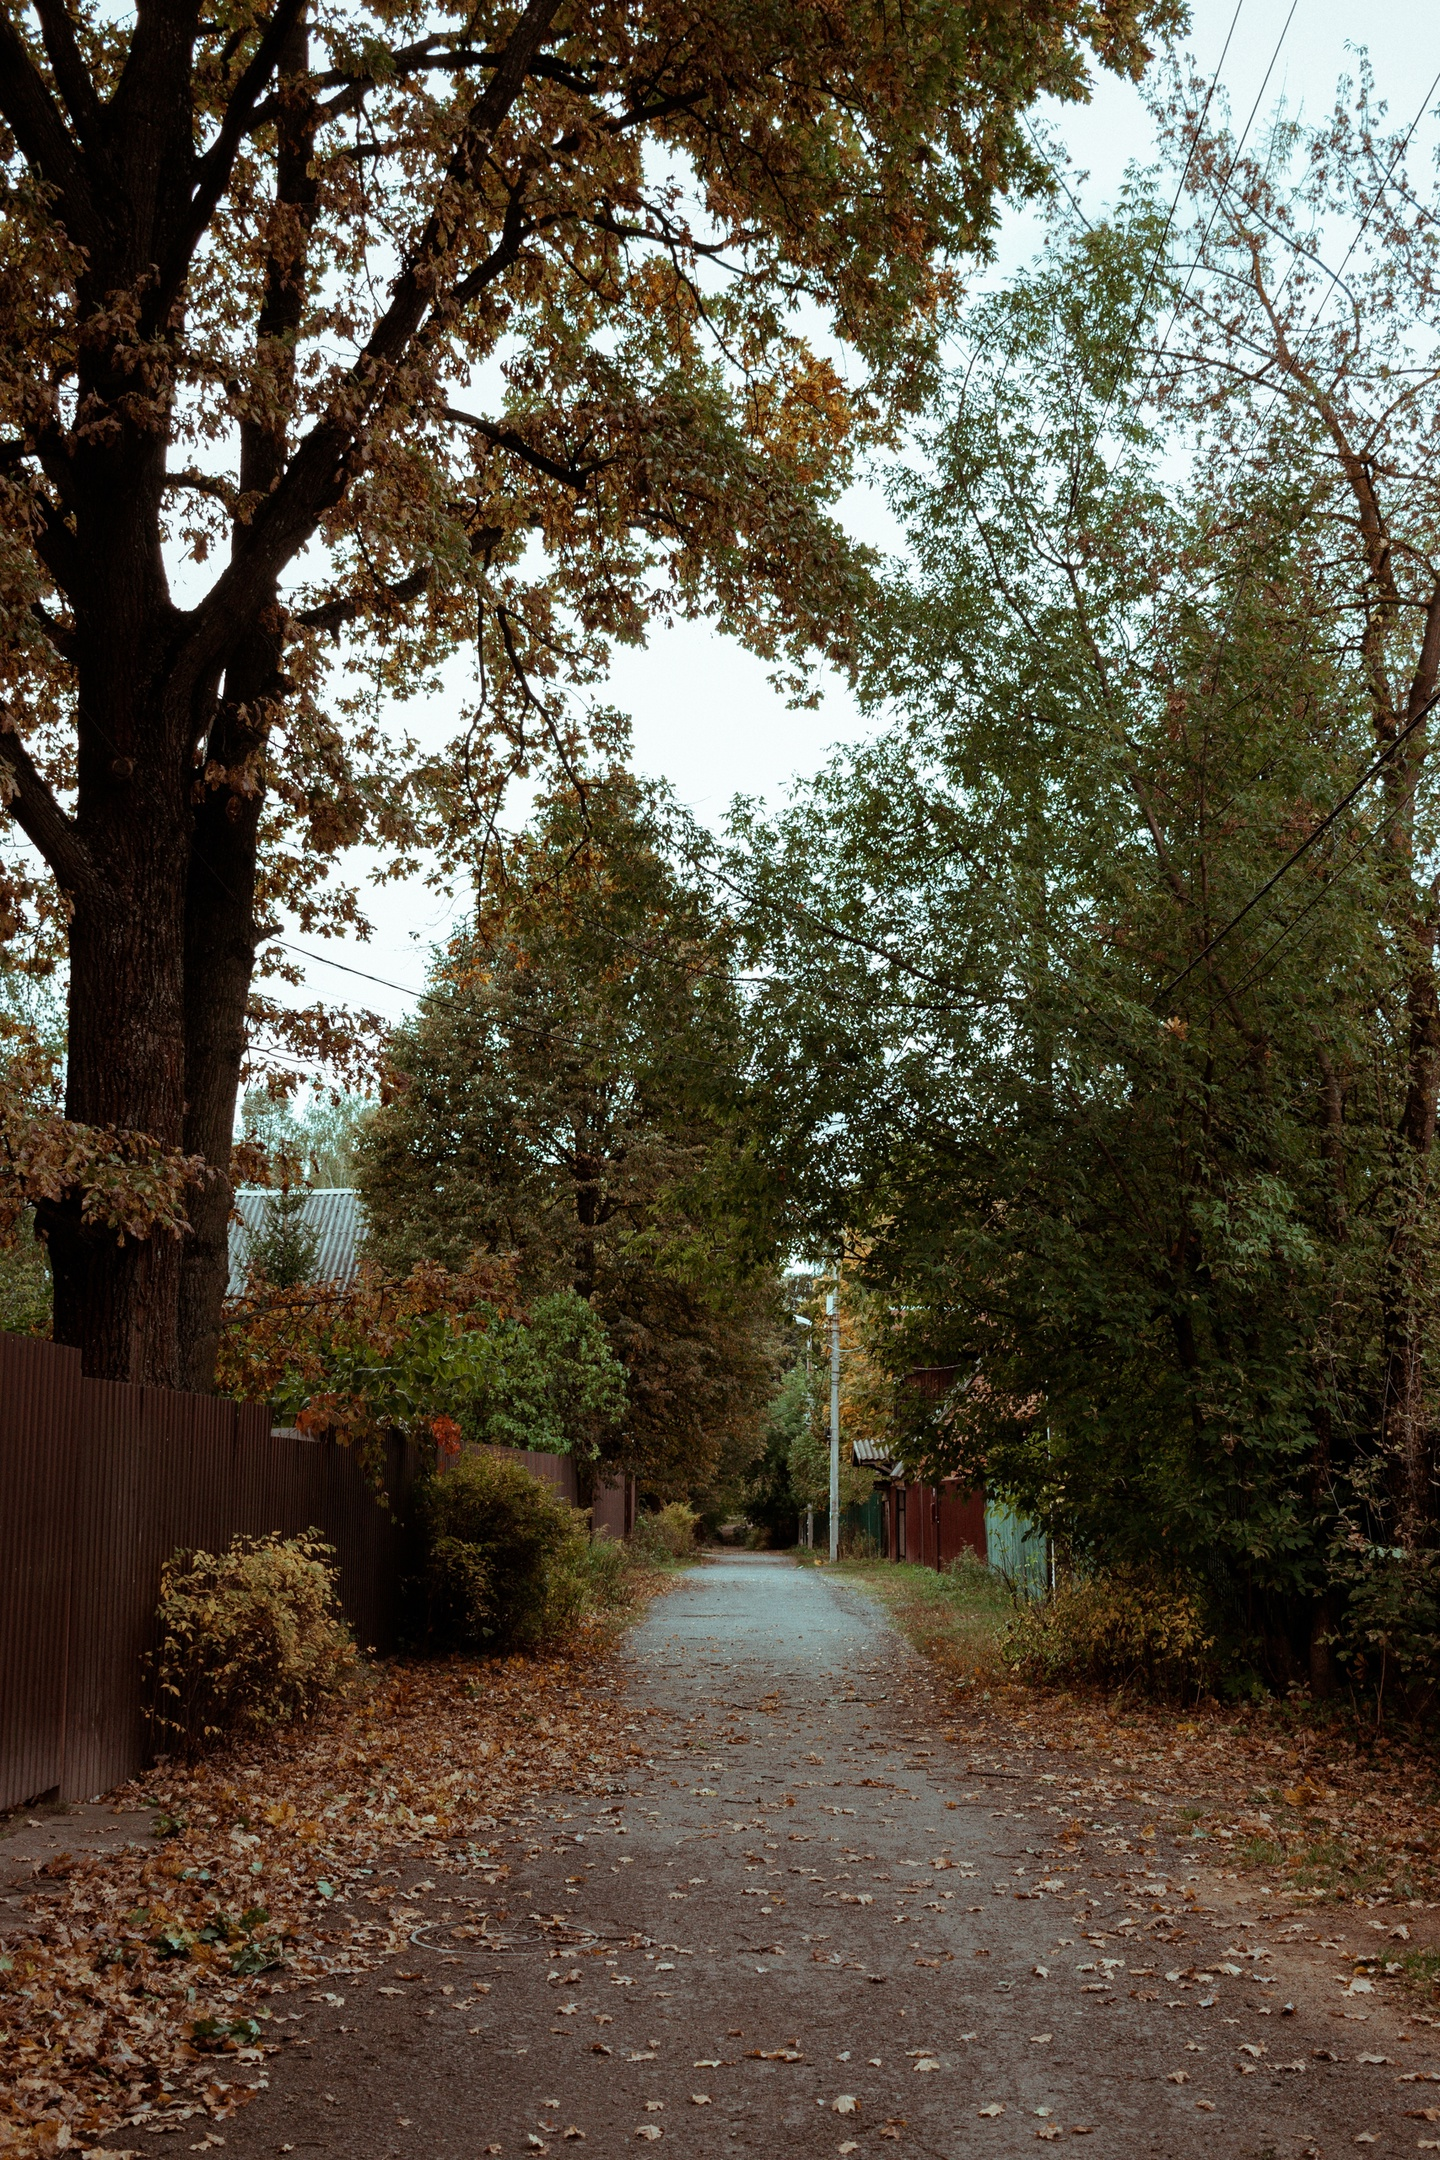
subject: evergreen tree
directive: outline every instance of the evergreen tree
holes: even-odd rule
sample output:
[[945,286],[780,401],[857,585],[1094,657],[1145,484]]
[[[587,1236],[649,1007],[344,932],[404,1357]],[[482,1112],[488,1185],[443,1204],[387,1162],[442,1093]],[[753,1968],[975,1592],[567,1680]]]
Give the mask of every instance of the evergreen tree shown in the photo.
[[288,1185],[266,1199],[262,1224],[248,1237],[246,1257],[249,1274],[276,1289],[293,1289],[314,1279],[319,1247],[318,1233],[305,1224],[306,1189]]

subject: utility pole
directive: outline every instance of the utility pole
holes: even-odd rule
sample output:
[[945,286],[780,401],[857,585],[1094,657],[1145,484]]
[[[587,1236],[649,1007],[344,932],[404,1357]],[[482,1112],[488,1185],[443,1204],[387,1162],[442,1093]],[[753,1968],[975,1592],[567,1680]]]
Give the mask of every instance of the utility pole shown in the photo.
[[838,1308],[838,1291],[827,1293],[826,1308],[830,1323],[830,1453],[829,1476],[829,1556],[832,1563],[838,1561],[840,1521],[840,1328]]
[[[813,1331],[813,1324],[809,1319],[794,1313],[792,1317],[795,1324],[807,1330],[805,1338],[806,1410],[807,1432],[812,1412],[811,1342]],[[814,1550],[814,1506],[807,1503],[804,1522],[804,1542],[806,1550]]]

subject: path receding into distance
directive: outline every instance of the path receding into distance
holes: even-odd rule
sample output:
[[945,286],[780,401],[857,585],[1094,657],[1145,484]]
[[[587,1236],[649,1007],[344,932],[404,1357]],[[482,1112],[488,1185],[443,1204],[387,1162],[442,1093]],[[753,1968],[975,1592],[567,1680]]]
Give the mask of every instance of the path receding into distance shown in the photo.
[[406,1959],[276,2003],[298,2044],[271,2060],[268,2091],[190,2150],[225,2144],[227,2160],[287,2152],[454,2160],[566,2150],[616,2154],[652,2144],[683,2153],[1018,2155],[1063,2141],[1101,2155],[1327,2157],[1356,2146],[1407,2153],[1440,2135],[1422,2116],[1440,2071],[1436,2037],[1378,2002],[1343,2008],[1315,1914],[1254,1919],[1259,1902],[1205,1883],[1176,1846],[1126,1849],[1126,1823],[1095,1824],[1083,1858],[1054,1841],[1075,1813],[1066,1758],[1024,1735],[1012,1756],[968,1746],[940,1684],[861,1591],[773,1555],[713,1556],[655,1604],[630,1643],[631,1686],[653,1762],[605,1799],[560,1796],[500,1863],[463,1852],[396,1876],[395,1911],[415,1919]]

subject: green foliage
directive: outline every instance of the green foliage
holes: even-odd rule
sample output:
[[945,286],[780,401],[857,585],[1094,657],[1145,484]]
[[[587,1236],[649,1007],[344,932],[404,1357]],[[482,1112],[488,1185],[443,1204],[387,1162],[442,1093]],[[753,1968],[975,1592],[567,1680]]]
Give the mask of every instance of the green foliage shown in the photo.
[[743,1497],[746,1518],[762,1536],[762,1542],[785,1548],[795,1543],[797,1519],[804,1506],[791,1481],[790,1451],[808,1424],[807,1377],[803,1364],[793,1366],[784,1376],[765,1413],[761,1451],[752,1465]]
[[160,1734],[186,1754],[197,1754],[222,1739],[306,1717],[346,1688],[357,1668],[354,1640],[338,1609],[333,1552],[313,1530],[294,1538],[237,1536],[223,1554],[178,1551],[164,1567],[158,1616],[161,1641],[150,1662],[152,1721]]
[[[1440,559],[1440,494],[1396,487],[1416,586],[1379,615],[1334,430],[1296,385],[1295,397],[1250,396],[1252,355],[1271,336],[1263,298],[1246,287],[1256,224],[1276,206],[1261,158],[1244,176],[1257,218],[1208,217],[1218,235],[1206,264],[1209,292],[1230,294],[1244,338],[1232,349],[1232,301],[1189,323],[1186,367],[1147,403],[1146,311],[1168,307],[1151,272],[1164,213],[1141,185],[1111,226],[1060,233],[1032,271],[967,310],[957,330],[963,362],[933,411],[922,461],[900,478],[908,557],[894,566],[866,655],[866,696],[888,719],[871,741],[831,763],[777,817],[738,807],[728,876],[747,895],[747,950],[770,980],[752,1001],[763,1155],[785,1181],[797,1227],[815,1250],[846,1243],[876,1300],[872,1350],[894,1378],[894,1411],[912,1459],[983,1481],[1110,1581],[1141,1565],[1198,1585],[1225,1645],[1258,1645],[1267,1673],[1298,1672],[1334,1585],[1338,1533],[1353,1522],[1375,1546],[1435,1544],[1439,1220],[1433,1203],[1435,780],[1420,756],[1320,830],[1391,733],[1421,662],[1419,627]],[[1342,428],[1366,429],[1405,311],[1432,336],[1433,291],[1401,266],[1437,247],[1428,211],[1409,214],[1395,197],[1368,228],[1364,307],[1342,334],[1326,326],[1325,393]],[[1302,183],[1318,197],[1370,169],[1363,114]],[[937,1403],[903,1384],[911,1367],[951,1367],[957,1384]],[[1306,838],[1318,843],[1209,951]],[[1397,442],[1394,471],[1430,473]]]
[[0,1331],[48,1338],[52,1328],[53,1287],[45,1246],[35,1239],[33,1210],[25,1209],[17,1221],[13,1243],[0,1245]]
[[700,1518],[698,1512],[681,1502],[670,1502],[658,1510],[641,1512],[637,1517],[632,1534],[632,1543],[637,1551],[649,1558],[661,1561],[678,1561],[695,1556]]
[[1198,1694],[1212,1684],[1216,1673],[1215,1639],[1206,1626],[1201,1605],[1192,1589],[1156,1571],[1138,1568],[1108,1570],[1089,1578],[1062,1582],[1048,1598],[1019,1605],[1004,1643],[1004,1656],[1022,1677],[1043,1682],[1083,1682],[1143,1688],[1147,1693],[1177,1697]]
[[264,1148],[273,1166],[285,1166],[308,1188],[346,1188],[355,1184],[357,1142],[372,1106],[361,1096],[312,1087],[303,1109],[297,1114],[288,1097],[258,1086],[246,1090],[242,1107],[243,1138]]
[[571,1291],[537,1298],[522,1320],[479,1307],[459,1327],[453,1314],[442,1311],[419,1315],[397,1328],[388,1344],[378,1345],[361,1332],[330,1345],[320,1379],[290,1375],[277,1386],[274,1399],[282,1415],[319,1421],[336,1405],[357,1406],[369,1426],[436,1438],[451,1451],[463,1441],[591,1457],[625,1411],[625,1376],[594,1313]]
[[360,1176],[376,1257],[396,1271],[422,1260],[459,1264],[476,1250],[514,1255],[523,1296],[569,1293],[596,1314],[627,1377],[624,1415],[600,1439],[605,1463],[638,1473],[648,1491],[667,1497],[700,1490],[756,1448],[760,1407],[769,1388],[777,1202],[771,1182],[757,1175],[742,1114],[742,1040],[728,928],[676,868],[681,835],[663,799],[621,771],[587,779],[584,805],[567,796],[543,805],[534,826],[493,862],[480,896],[478,928],[451,946],[418,1017],[391,1038],[394,1087],[360,1143]]
[[1433,1684],[1440,1671],[1440,1553],[1375,1545],[1355,1534],[1345,1538],[1336,1557],[1334,1574],[1347,1593],[1336,1637],[1337,1656],[1354,1691],[1373,1696],[1378,1722],[1387,1695],[1400,1706],[1416,1707],[1416,1682],[1426,1703],[1433,1699]]
[[420,1540],[418,1579],[422,1636],[431,1649],[465,1651],[528,1648],[563,1630],[584,1609],[582,1595],[595,1580],[606,1580],[607,1560],[592,1574],[585,1551],[588,1541],[584,1518],[518,1462],[487,1451],[471,1451],[422,1488],[415,1507]]

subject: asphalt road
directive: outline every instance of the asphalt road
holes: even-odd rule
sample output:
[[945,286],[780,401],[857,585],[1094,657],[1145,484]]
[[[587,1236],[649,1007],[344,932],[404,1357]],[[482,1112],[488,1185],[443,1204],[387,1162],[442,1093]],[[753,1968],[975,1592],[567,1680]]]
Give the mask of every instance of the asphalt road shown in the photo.
[[269,2090],[190,2150],[224,2142],[227,2160],[289,2152],[458,2160],[569,2149],[610,2154],[654,2144],[688,2155],[757,2152],[1016,2156],[1062,2141],[1099,2156],[1331,2156],[1356,2144],[1399,2153],[1440,2135],[1417,2115],[1440,2060],[1434,2037],[1380,2004],[1341,1997],[1313,1915],[1251,1917],[1261,1908],[1197,1875],[1180,1847],[1139,1846],[1121,1822],[1096,1823],[1082,1854],[1055,1839],[1077,1808],[1078,1771],[1028,1735],[1010,1751],[971,1747],[935,1680],[860,1592],[777,1556],[713,1557],[657,1602],[630,1644],[631,1688],[653,1764],[608,1801],[565,1800],[499,1865],[462,1854],[395,1878],[395,1910],[415,1917],[406,1960],[276,2004],[294,2040],[269,2066]]

